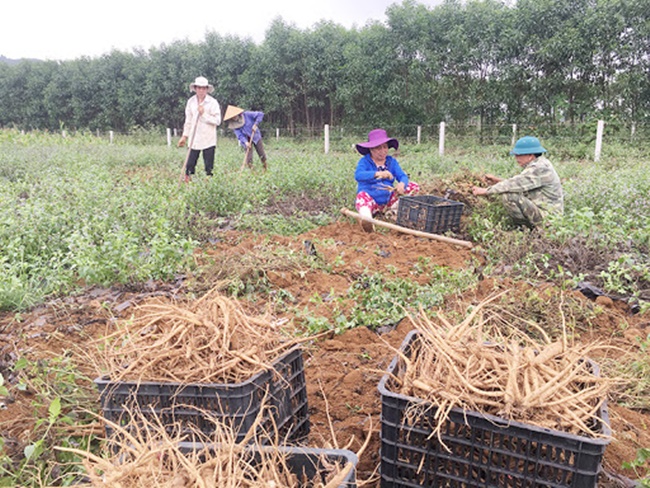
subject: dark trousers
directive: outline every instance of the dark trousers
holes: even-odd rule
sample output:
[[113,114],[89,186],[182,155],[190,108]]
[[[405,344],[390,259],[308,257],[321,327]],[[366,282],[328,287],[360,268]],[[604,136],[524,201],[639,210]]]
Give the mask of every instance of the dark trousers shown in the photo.
[[[214,165],[215,145],[210,147],[202,150],[203,154],[203,159],[205,167],[206,174],[211,177]],[[196,150],[192,149],[190,152],[186,168],[186,175],[194,175],[199,155],[201,152],[201,150]]]
[[[267,155],[266,155],[262,138],[257,143],[253,145],[265,169],[267,168]],[[252,167],[253,154],[253,150],[249,150],[246,159],[246,164],[250,167]]]

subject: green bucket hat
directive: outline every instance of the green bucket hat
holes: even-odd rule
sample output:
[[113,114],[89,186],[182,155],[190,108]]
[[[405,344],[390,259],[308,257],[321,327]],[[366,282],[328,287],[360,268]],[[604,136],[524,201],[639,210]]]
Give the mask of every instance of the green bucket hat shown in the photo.
[[547,152],[547,151],[541,144],[538,138],[531,136],[524,136],[516,141],[514,148],[510,151],[510,155],[520,155],[539,154]]

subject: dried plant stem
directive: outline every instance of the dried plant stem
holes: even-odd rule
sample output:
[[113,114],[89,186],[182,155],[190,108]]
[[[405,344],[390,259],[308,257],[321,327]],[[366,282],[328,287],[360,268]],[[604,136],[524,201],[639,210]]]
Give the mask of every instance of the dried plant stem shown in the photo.
[[[551,341],[546,333],[535,324],[517,319],[517,323],[524,323],[539,332],[543,340],[541,344],[503,319],[513,315],[509,312],[494,314],[490,307],[499,309],[498,305],[491,305],[503,292],[480,303],[457,325],[451,324],[441,311],[436,312],[437,324],[422,312],[413,320],[420,333],[412,344],[410,354],[400,353],[401,373],[397,381],[391,381],[401,393],[423,399],[437,409],[434,417],[437,423],[433,432],[438,435],[452,407],[476,411],[568,432],[599,436],[599,420],[597,416],[600,406],[607,396],[611,383],[608,379],[594,375],[588,356],[601,347],[597,344],[567,346],[566,329],[559,340]],[[422,409],[416,405],[411,415]]]

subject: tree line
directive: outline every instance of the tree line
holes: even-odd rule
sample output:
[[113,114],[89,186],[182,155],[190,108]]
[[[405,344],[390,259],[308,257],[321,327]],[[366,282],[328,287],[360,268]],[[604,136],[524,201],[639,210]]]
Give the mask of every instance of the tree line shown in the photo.
[[0,63],[0,126],[27,129],[113,130],[126,132],[135,128],[182,127],[189,83],[200,75],[210,79],[223,110],[228,103],[265,112],[267,124],[287,128],[333,125],[393,126],[476,120],[483,124],[581,122],[599,117],[633,123],[648,122],[650,114],[650,0],[469,0],[446,0],[435,8],[407,0],[388,7],[386,23],[370,22],[359,28],[348,29],[325,20],[304,31],[278,17],[273,20],[259,45],[249,39],[209,32],[199,44],[183,41],[127,52],[115,50],[97,58],[84,57],[67,61],[24,61],[14,64]]

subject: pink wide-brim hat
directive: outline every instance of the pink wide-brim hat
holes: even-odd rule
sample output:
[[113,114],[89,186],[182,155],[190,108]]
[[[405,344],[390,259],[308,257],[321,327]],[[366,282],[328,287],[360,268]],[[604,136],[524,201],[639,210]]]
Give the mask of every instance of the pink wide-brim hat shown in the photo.
[[363,143],[356,144],[356,149],[360,154],[365,155],[369,153],[370,149],[381,145],[387,143],[389,148],[397,149],[399,147],[399,143],[397,139],[388,137],[386,131],[382,129],[375,129],[370,131],[368,135],[368,141]]

